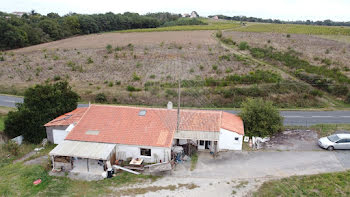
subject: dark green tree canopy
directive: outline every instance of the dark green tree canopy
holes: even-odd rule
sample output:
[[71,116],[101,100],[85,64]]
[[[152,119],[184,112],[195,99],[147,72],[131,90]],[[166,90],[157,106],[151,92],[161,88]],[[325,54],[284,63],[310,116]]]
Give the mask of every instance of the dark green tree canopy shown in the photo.
[[266,101],[260,98],[258,99],[248,99],[242,103],[242,110],[239,115],[242,119],[244,123],[245,131],[245,135],[250,136],[255,136],[264,137],[272,135],[282,130],[283,126],[283,117],[281,117],[278,110],[273,106],[272,102]]
[[53,84],[36,85],[35,87],[27,89],[24,96],[24,102],[17,105],[18,111],[10,112],[6,121],[5,122],[5,134],[12,138],[23,134],[24,139],[29,142],[36,143],[40,142],[46,135],[45,129],[43,125],[53,119],[76,108],[79,97],[76,93],[71,90],[71,88],[67,82],[60,82]]

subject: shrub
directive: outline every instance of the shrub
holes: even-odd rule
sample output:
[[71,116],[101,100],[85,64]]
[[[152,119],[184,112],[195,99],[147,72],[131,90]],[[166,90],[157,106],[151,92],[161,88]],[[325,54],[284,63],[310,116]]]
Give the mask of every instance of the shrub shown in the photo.
[[195,72],[194,71],[194,69],[192,68],[188,71],[191,73]]
[[98,103],[106,103],[107,101],[106,95],[103,93],[98,93],[95,98],[95,101]]
[[289,38],[292,36],[289,34],[287,34],[286,37]]
[[17,105],[17,111],[13,111],[9,112],[8,117],[5,121],[5,134],[11,138],[22,135],[27,142],[38,143],[46,136],[46,132],[43,126],[45,124],[51,120],[63,114],[76,109],[79,96],[74,92],[71,89],[67,82],[58,82],[54,84],[50,84],[46,83],[42,85],[37,85],[34,87],[27,89],[24,94],[24,102]]
[[199,68],[200,70],[204,70],[204,66],[201,64],[200,63]]
[[106,47],[107,52],[110,54],[113,52],[113,48],[112,45],[108,44]]
[[216,37],[221,39],[222,37],[222,31],[220,30],[216,32]]
[[178,92],[172,89],[166,89],[165,94],[166,92],[166,97],[176,97],[178,93],[176,93]]
[[319,91],[321,90],[314,89],[310,91],[310,95],[315,96],[322,97],[323,96],[323,92]]
[[222,60],[230,61],[231,59],[230,60],[230,55],[221,55],[220,57],[219,55],[219,60],[223,61]]
[[249,46],[247,42],[240,42],[239,47],[238,45],[239,49],[240,50],[245,50],[249,48]]
[[115,85],[121,85],[121,81],[117,80],[116,82],[115,80]]
[[138,81],[142,78],[140,76],[135,73],[137,72],[134,72],[132,77],[134,81]]
[[345,103],[350,104],[350,94],[349,92],[345,99]]
[[347,86],[346,85],[342,85],[339,84],[335,85],[332,89],[332,94],[338,96],[344,96],[348,94],[349,90]]
[[151,75],[150,76],[151,79],[155,79],[156,76],[153,74]]
[[57,81],[61,79],[61,77],[59,75],[55,75],[54,77],[54,81]]
[[5,60],[4,56],[0,56],[0,61],[5,61]]
[[223,37],[220,39],[224,44],[231,45],[236,45],[236,42],[233,41],[232,38],[227,38]]
[[283,117],[281,117],[278,110],[274,107],[272,102],[268,101],[264,101],[264,100],[260,98],[258,99],[248,99],[242,103],[242,110],[239,115],[242,119],[244,123],[245,131],[245,135],[250,136],[256,136],[263,137],[270,136],[282,130],[283,126]]
[[141,89],[137,88],[133,87],[135,86],[128,85],[127,87],[127,91],[132,92],[137,91],[141,91]]
[[109,82],[108,85],[109,87],[113,87],[114,83],[113,85],[113,82]]
[[218,66],[217,65],[213,65],[212,68],[212,69],[216,71],[218,68]]
[[11,154],[15,156],[17,156],[19,152],[19,145],[15,142],[11,140],[9,140],[5,145],[4,143],[3,148]]
[[89,64],[94,63],[94,62],[92,58],[93,57],[89,57],[87,60],[88,65]]
[[208,25],[208,24],[202,21],[195,18],[180,18],[174,21],[170,21],[163,24],[164,27],[173,26],[177,26],[194,25]]

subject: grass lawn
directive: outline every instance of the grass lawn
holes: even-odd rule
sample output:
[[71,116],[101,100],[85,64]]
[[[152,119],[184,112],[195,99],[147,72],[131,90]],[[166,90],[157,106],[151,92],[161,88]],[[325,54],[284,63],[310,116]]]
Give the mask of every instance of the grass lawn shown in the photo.
[[[10,155],[8,151],[2,146],[0,146],[0,196],[92,196],[105,195],[109,194],[113,196],[116,196],[111,189],[113,187],[118,187],[122,185],[141,183],[147,180],[154,181],[159,177],[147,175],[135,175],[128,173],[119,173],[117,176],[110,179],[106,179],[101,181],[92,181],[92,182],[72,180],[67,177],[53,177],[48,175],[48,171],[52,168],[46,164],[38,165],[24,165],[22,161],[12,165],[13,160],[20,158],[34,149],[34,148],[40,146],[33,144],[24,144],[20,146],[19,156]],[[47,154],[55,145],[50,145],[38,154],[26,160],[29,160]],[[32,182],[40,178],[43,182],[35,187]]]
[[265,182],[254,194],[254,196],[261,197],[278,196],[282,197],[287,196],[322,196],[326,197],[331,196],[350,196],[350,170],[345,172],[329,173],[316,175],[306,176],[296,176]]
[[350,28],[348,27],[342,27],[320,26],[308,25],[286,24],[279,24],[257,23],[253,23],[255,24],[248,23],[251,25],[249,25],[244,28],[240,28],[235,30],[236,31],[249,32],[267,32],[282,33],[301,34],[322,35],[337,35],[350,36]]
[[318,133],[320,137],[322,137],[327,136],[332,134],[336,131],[343,130],[350,131],[350,124],[317,124],[319,125],[315,125],[311,126],[311,129],[316,130]]
[[6,117],[5,115],[0,115],[0,132],[4,130],[4,121]]

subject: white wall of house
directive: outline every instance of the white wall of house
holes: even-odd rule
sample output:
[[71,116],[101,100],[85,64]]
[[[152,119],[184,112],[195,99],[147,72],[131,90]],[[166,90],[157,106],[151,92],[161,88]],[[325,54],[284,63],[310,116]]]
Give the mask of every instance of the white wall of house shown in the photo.
[[[156,163],[162,161],[162,162],[166,162],[170,161],[171,157],[171,150],[170,148],[160,147],[140,146],[132,145],[127,145],[117,144],[116,149],[116,158],[119,159],[133,158],[140,158],[144,159],[145,162],[147,162],[151,163],[156,162]],[[149,149],[151,149],[151,156],[143,156],[142,157],[140,149],[142,148]]]
[[67,128],[63,129],[65,130],[61,129],[52,129],[53,142],[54,144],[58,144],[62,142],[66,137],[70,131],[74,128],[74,124],[69,125]]
[[243,135],[238,134],[238,133],[226,130],[221,128],[220,131],[218,146],[219,150],[242,150],[242,147]]

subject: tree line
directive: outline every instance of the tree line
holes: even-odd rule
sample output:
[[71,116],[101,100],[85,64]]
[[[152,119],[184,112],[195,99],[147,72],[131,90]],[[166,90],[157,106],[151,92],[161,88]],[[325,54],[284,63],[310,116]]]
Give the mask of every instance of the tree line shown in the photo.
[[[233,17],[222,15],[217,15],[219,19],[232,20],[236,21],[253,22],[269,23],[284,24],[298,24],[311,25],[330,26],[350,26],[350,21],[344,22],[336,22],[331,20],[317,21],[308,20],[304,21],[299,20],[297,21],[286,21],[275,19],[265,19],[253,17],[239,16],[231,16]],[[209,16],[210,18],[215,16],[213,15],[214,16]]]
[[[62,16],[56,13],[50,13],[44,16],[33,11],[20,17],[15,15],[2,12],[0,12],[0,50],[4,50],[18,48],[66,38],[71,36],[120,30],[143,28],[152,28],[159,27],[165,24],[169,25],[169,22],[176,21],[182,16],[178,14],[167,13],[152,13],[141,15],[134,13],[126,12],[122,14],[115,14],[111,12],[103,14],[95,14],[89,15],[72,13]],[[175,25],[178,23],[172,23]]]

